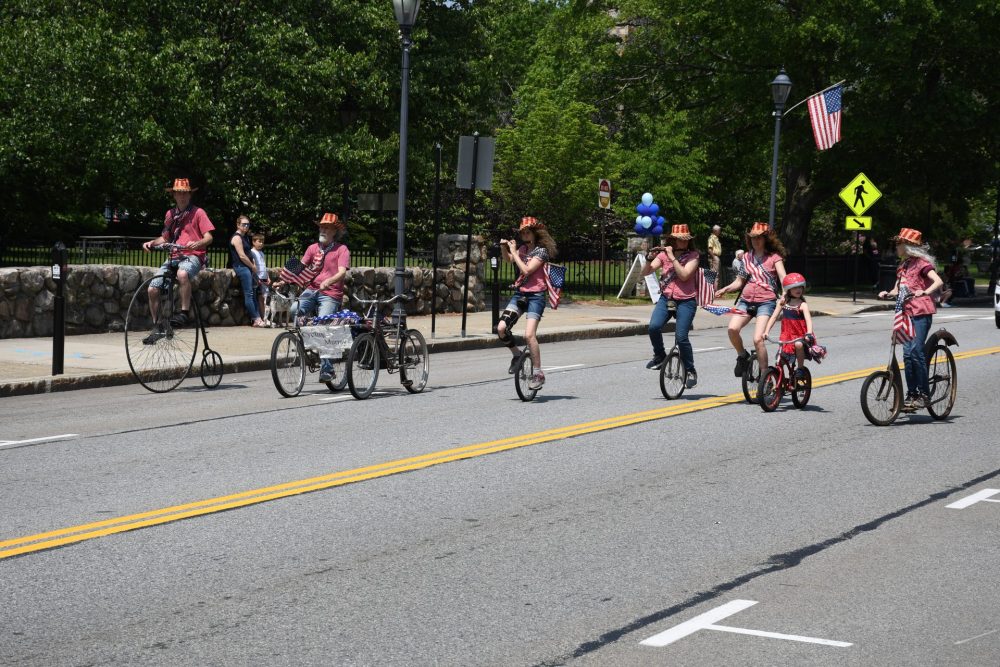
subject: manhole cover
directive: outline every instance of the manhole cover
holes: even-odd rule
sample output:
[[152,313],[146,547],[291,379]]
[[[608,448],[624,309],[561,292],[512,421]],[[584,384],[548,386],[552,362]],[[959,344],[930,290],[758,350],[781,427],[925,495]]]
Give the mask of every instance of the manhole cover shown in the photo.
[[603,322],[618,323],[637,323],[641,320],[631,319],[608,318],[602,318],[597,321]]

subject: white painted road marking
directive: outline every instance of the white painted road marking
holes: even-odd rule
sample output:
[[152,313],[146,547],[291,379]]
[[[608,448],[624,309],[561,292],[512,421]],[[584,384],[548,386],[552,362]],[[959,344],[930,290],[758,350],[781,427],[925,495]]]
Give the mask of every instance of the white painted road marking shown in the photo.
[[954,642],[954,645],[960,645],[976,639],[984,637],[995,633],[1000,631],[1000,629],[996,629],[962,640]]
[[837,647],[851,647],[851,643],[795,635],[791,635],[724,626],[715,625],[716,622],[733,615],[758,603],[750,600],[734,600],[702,614],[640,642],[641,646],[664,647],[701,630],[712,630],[802,642],[819,644]]
[[[354,397],[349,393],[328,397],[321,397],[319,400],[322,402],[342,401],[345,400],[351,399]],[[385,391],[374,391],[370,396],[378,396],[385,395],[389,392]]]
[[567,369],[583,367],[585,364],[574,364],[570,365],[558,366],[550,367],[546,367],[542,369],[545,372],[549,372],[559,370],[563,370]]
[[719,346],[720,347],[715,347],[703,348],[693,349],[693,352],[705,352],[716,351],[726,349],[725,347]]
[[945,506],[951,509],[964,509],[974,504],[981,502],[985,502],[1000,503],[1000,499],[992,499],[990,497],[1000,493],[1000,489],[985,489]]
[[51,436],[15,441],[0,441],[0,447],[4,447],[27,444],[67,439],[70,438],[77,437],[79,434],[63,434],[61,435]]
[[864,313],[852,316],[852,318],[864,318],[881,316],[889,313],[893,311],[886,310],[881,311],[868,313]]

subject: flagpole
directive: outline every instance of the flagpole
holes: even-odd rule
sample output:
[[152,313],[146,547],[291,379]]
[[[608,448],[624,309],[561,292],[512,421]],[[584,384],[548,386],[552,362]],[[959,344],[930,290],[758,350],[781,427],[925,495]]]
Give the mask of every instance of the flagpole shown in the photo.
[[784,114],[787,114],[798,106],[806,102],[810,99],[815,96],[823,93],[847,82],[845,80],[841,80],[841,81],[831,85],[815,94],[809,96],[800,101],[784,111]]

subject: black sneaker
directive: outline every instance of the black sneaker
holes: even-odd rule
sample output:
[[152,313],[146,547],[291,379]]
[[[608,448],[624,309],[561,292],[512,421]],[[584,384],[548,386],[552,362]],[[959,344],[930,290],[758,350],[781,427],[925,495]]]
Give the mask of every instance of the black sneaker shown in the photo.
[[696,387],[698,380],[697,371],[693,369],[688,371],[687,370],[686,384],[686,388],[690,389]]
[[513,374],[517,371],[517,367],[519,359],[520,359],[520,355],[512,356],[512,358],[508,370],[508,374]]
[[804,369],[796,369],[795,374],[796,387],[805,387],[806,383]]
[[750,358],[750,352],[745,351],[737,356],[736,364],[734,370],[734,375],[741,378],[745,371]]
[[190,317],[186,311],[182,311],[175,314],[171,317],[169,321],[171,325],[176,328],[180,328],[186,326],[190,323]]
[[163,329],[162,325],[156,324],[150,333],[142,341],[143,345],[153,345],[158,341],[167,336]]
[[659,370],[662,366],[666,359],[666,355],[655,355],[646,365],[646,369]]

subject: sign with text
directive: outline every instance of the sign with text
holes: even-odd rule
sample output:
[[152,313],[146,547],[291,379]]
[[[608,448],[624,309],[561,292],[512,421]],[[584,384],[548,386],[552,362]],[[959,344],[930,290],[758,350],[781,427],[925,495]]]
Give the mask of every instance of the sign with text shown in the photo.
[[609,180],[605,179],[600,179],[599,181],[598,200],[600,209],[610,209],[611,205],[611,184]]

